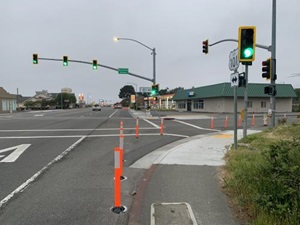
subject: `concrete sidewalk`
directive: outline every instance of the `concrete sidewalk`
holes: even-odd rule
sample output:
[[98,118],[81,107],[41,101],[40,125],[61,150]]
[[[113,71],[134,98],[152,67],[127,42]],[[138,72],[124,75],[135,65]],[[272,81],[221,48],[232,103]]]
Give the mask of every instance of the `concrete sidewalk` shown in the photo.
[[[234,216],[228,206],[228,202],[226,197],[219,186],[218,168],[226,163],[223,158],[228,149],[233,142],[233,131],[224,131],[216,133],[196,136],[183,139],[165,146],[147,155],[130,166],[133,168],[141,168],[148,169],[136,198],[137,204],[134,204],[132,212],[135,216],[131,217],[129,225],[143,224],[160,225],[164,224],[199,225],[235,225],[240,224]],[[243,135],[243,129],[238,130],[238,139],[241,139]],[[260,132],[256,130],[248,130],[248,134]]]
[[[234,133],[231,129],[227,131],[225,131],[211,134],[199,135],[188,138],[182,139],[162,147],[150,153],[134,163],[129,167],[136,168],[141,168],[148,169],[153,164],[181,165],[198,165],[217,166],[221,166],[225,164],[223,158],[229,146],[233,144]],[[243,130],[238,128],[238,140],[243,137]],[[255,133],[260,132],[259,130],[248,130],[248,135]]]

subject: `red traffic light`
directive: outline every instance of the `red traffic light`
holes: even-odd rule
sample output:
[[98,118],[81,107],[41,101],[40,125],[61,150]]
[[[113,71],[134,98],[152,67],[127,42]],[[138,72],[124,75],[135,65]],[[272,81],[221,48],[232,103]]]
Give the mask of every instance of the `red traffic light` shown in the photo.
[[269,66],[270,64],[269,58],[267,61],[262,61],[262,66]]

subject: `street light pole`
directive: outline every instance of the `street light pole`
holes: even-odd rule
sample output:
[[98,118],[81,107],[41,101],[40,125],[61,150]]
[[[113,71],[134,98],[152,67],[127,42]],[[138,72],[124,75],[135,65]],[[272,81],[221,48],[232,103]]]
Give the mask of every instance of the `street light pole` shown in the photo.
[[115,41],[124,40],[132,41],[137,43],[147,48],[152,51],[153,59],[153,83],[156,84],[156,49],[154,48],[152,48],[146,45],[141,42],[134,39],[129,38],[125,38],[115,37],[114,39]]
[[62,89],[61,91],[61,109],[63,109],[63,102],[62,93]]
[[156,52],[155,48],[152,49],[153,61],[153,83],[156,84]]

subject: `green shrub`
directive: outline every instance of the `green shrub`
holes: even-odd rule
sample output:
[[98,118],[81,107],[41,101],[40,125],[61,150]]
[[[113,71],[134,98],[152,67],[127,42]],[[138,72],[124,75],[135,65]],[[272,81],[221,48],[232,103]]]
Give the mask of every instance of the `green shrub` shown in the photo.
[[300,138],[293,141],[281,141],[275,144],[272,144],[268,150],[261,152],[266,160],[266,165],[261,165],[260,172],[260,179],[261,183],[257,190],[256,202],[265,212],[274,215],[283,225],[285,220],[290,222],[284,224],[300,224]]
[[[225,184],[225,188],[227,192],[236,197],[235,199],[238,204],[247,210],[249,215],[253,218],[251,224],[256,225],[262,224],[265,225],[293,225],[300,224],[300,135],[292,140],[282,140],[275,142],[270,142],[269,146],[264,145],[259,151],[240,149],[236,151],[231,150],[229,158],[225,167],[227,174],[224,178]],[[245,142],[259,141],[257,134],[253,137],[247,138]],[[295,129],[295,126],[291,126],[291,129]],[[287,129],[289,133],[291,131]]]

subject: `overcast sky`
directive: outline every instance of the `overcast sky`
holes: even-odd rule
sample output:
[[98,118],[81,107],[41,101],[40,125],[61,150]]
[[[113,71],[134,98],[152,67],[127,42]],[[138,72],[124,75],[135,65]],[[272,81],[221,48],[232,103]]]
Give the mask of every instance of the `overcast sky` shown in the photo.
[[[162,89],[181,87],[188,88],[197,87],[229,81],[231,72],[228,67],[229,53],[238,46],[236,42],[225,42],[209,48],[209,55],[202,54],[202,41],[208,38],[210,43],[229,38],[238,39],[238,26],[249,25],[256,26],[258,44],[271,45],[272,11],[272,0],[144,0],[37,0],[0,0],[0,18],[1,36],[0,40],[1,86],[10,93],[16,94],[18,89],[20,94],[24,96],[33,96],[35,91],[46,90],[50,92],[60,92],[61,88],[70,87],[77,96],[81,93],[87,98],[97,101],[101,99],[114,102],[119,100],[118,95],[120,90],[124,85],[133,84],[134,88],[147,87],[151,86],[151,82],[127,75],[120,75],[115,71],[99,67],[95,72],[90,65],[70,63],[68,67],[63,67],[62,62],[40,61],[38,65],[32,65],[32,53],[38,53],[39,57],[62,59],[63,55],[67,55],[69,59],[90,61],[97,59],[98,63],[116,68],[129,68],[130,72],[152,79],[153,75],[153,64],[151,50],[131,41],[124,41],[114,42],[113,37],[131,38],[139,41],[152,48],[156,48],[156,79]],[[292,84],[294,88],[300,88],[300,76],[290,77],[293,73],[299,73],[300,31],[298,22],[300,21],[300,0],[277,0],[277,31],[276,50],[278,83],[287,83]],[[270,57],[271,53],[263,49],[256,49],[256,58],[249,70],[249,83],[268,83],[261,76],[261,62]],[[240,65],[239,72],[244,72],[244,66]]]

